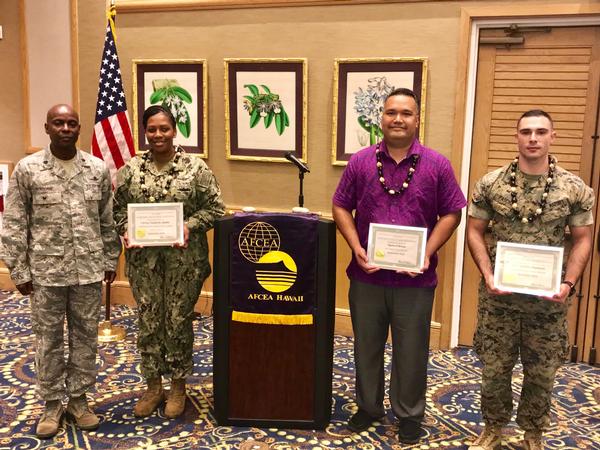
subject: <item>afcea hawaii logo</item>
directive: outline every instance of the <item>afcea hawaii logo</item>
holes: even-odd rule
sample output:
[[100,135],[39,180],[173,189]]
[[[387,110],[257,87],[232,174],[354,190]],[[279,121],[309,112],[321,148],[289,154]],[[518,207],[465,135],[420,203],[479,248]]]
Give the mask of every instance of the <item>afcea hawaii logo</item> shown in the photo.
[[255,272],[258,283],[266,290],[273,293],[285,292],[293,285],[297,277],[297,265],[293,258],[288,254],[280,250],[281,240],[277,229],[267,222],[251,222],[244,227],[239,234],[238,243],[239,250],[246,260],[258,265]]

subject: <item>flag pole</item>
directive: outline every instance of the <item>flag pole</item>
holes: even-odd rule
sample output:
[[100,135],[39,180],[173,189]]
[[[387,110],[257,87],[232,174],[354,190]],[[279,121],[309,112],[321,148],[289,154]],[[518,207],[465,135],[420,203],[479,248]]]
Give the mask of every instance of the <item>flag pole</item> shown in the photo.
[[112,325],[110,317],[111,291],[112,282],[106,282],[105,287],[105,320],[99,324],[98,335],[98,341],[103,343],[120,341],[124,339],[126,333],[124,328],[116,325]]
[[[114,185],[116,170],[135,154],[131,137],[131,132],[124,99],[125,97],[120,79],[120,71],[116,49],[115,16],[115,0],[106,0],[107,29],[100,73],[100,84],[96,118],[92,143],[92,153],[96,156],[106,160],[113,150],[118,153],[123,151],[119,165],[113,160],[107,165],[111,171],[111,177]],[[111,324],[111,292],[112,282],[105,282],[105,320],[98,325],[98,342],[113,342],[123,340],[126,334],[124,327]],[[103,149],[97,142],[106,142],[106,139],[98,139],[96,133],[100,133],[106,128],[102,126],[102,121],[107,121],[109,117],[106,113],[106,109],[115,111],[113,118],[117,117],[116,123],[120,124],[119,128],[110,130],[110,133],[120,133],[126,143],[124,149],[119,148]],[[104,101],[101,90],[102,86],[108,87],[112,83],[113,85],[112,92],[118,92],[122,95],[109,96]],[[104,108],[106,101],[113,102],[108,108]],[[110,76],[103,80],[103,74],[110,72]],[[112,138],[116,143],[121,140]],[[123,101],[119,100],[122,96]]]

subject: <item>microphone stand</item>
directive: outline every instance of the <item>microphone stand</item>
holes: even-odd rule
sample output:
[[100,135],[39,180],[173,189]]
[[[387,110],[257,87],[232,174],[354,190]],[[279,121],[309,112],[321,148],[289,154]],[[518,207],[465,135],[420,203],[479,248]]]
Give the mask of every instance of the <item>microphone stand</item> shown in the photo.
[[299,207],[303,207],[304,203],[303,188],[303,183],[305,171],[303,169],[299,168],[299,195],[298,199]]
[[299,172],[299,207],[302,208],[304,207],[303,184],[304,176],[305,172],[309,172],[310,171],[306,164],[301,161],[294,156],[292,152],[287,152],[284,158],[291,162],[298,168]]

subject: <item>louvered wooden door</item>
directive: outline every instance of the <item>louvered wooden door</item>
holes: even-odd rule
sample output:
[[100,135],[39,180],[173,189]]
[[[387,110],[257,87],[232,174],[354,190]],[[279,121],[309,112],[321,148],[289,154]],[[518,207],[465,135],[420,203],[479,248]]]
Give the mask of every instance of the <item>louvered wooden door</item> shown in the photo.
[[[476,181],[486,173],[510,162],[517,153],[515,136],[517,120],[523,112],[536,108],[547,110],[554,119],[557,137],[550,151],[556,156],[561,166],[581,177],[598,192],[598,160],[594,167],[593,142],[592,136],[596,134],[596,113],[598,102],[598,87],[600,32],[598,27],[571,27],[524,32],[525,43],[511,47],[479,44],[479,52],[474,129],[469,184],[469,196]],[[460,344],[471,345],[476,322],[477,288],[480,278],[479,273],[467,249],[465,249],[459,339]],[[578,333],[575,327],[585,328],[585,318],[577,317],[580,312],[593,306],[589,280],[591,276],[589,267],[579,290],[584,297],[570,311],[570,336],[573,341],[577,333],[582,348],[585,331]],[[482,30],[481,37],[504,36],[503,30]]]

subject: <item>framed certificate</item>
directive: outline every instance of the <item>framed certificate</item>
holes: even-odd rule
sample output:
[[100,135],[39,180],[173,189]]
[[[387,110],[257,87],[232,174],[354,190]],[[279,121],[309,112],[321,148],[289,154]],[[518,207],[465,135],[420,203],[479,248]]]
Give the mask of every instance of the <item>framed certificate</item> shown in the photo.
[[521,244],[498,241],[497,245],[496,258],[494,272],[494,284],[496,288],[505,291],[540,296],[552,296],[560,291],[562,266],[564,249],[560,247]]
[[128,205],[128,239],[130,245],[141,246],[170,246],[174,244],[183,244],[184,240],[183,225],[184,225],[183,214],[183,203],[132,203]]
[[371,223],[369,229],[367,256],[371,265],[387,269],[414,272],[420,272],[423,266],[425,257],[425,249],[427,237],[427,228],[390,225]]

